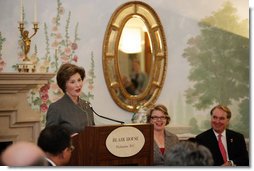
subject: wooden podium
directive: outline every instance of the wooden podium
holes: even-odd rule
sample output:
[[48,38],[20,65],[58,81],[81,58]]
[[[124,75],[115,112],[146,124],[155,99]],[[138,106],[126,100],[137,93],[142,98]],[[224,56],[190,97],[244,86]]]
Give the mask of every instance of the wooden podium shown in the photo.
[[[75,150],[72,152],[72,156],[69,165],[72,166],[145,166],[152,165],[153,161],[153,145],[154,141],[153,130],[153,124],[124,124],[125,125],[90,126],[85,128],[83,132],[80,133],[72,138],[73,145],[75,146]],[[111,132],[117,129],[124,127],[128,128],[132,127],[138,129],[144,137],[144,144],[141,148],[139,152],[134,155],[126,157],[120,157],[113,154],[109,150],[106,145],[107,139]]]

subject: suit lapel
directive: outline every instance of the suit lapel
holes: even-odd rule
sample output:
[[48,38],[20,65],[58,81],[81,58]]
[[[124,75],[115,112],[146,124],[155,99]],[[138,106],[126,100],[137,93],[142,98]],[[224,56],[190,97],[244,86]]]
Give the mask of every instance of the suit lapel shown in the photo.
[[226,134],[227,148],[229,158],[231,158],[231,153],[234,149],[233,150],[234,147],[233,146],[234,138],[230,132],[231,131],[226,130]]

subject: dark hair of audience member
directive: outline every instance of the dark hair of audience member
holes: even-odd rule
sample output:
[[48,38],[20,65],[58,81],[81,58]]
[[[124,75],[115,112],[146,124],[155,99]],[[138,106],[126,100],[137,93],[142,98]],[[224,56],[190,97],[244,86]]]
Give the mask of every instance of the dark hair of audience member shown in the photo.
[[40,148],[45,152],[47,152],[54,155],[60,154],[66,147],[70,147],[71,145],[71,136],[69,131],[65,128],[59,125],[52,125],[41,131],[39,138],[37,143]]
[[166,165],[171,166],[212,166],[213,164],[213,160],[211,152],[210,153],[209,149],[202,145],[200,145],[194,142],[188,141],[182,141],[177,144],[173,146],[168,154]]

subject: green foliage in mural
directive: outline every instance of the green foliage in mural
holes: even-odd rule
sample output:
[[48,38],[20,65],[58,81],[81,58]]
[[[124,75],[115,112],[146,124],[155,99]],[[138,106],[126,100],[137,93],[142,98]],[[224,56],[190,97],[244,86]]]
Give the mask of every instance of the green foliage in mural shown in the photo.
[[1,31],[0,33],[0,58],[2,56],[2,52],[3,44],[6,40],[2,35]]
[[237,130],[240,130],[242,134],[243,133],[245,137],[249,137],[249,131],[247,130],[250,130],[250,121],[249,117],[250,111],[250,106],[249,108],[250,103],[248,98],[244,99],[246,100],[243,100],[239,106],[240,110],[240,114],[241,114],[239,119],[239,123],[235,126],[239,129]]
[[94,56],[92,51],[91,56],[91,67],[88,72],[88,76],[90,76],[86,79],[88,86],[87,85],[89,92],[86,94],[83,93],[81,96],[81,98],[86,100],[89,101],[89,100],[94,98],[94,95],[90,92],[93,90],[94,86],[94,80],[96,77],[94,71],[95,64],[94,63]]
[[192,117],[189,121],[189,125],[191,125],[191,129],[190,132],[194,134],[198,134],[200,132],[198,124],[196,118]]
[[240,103],[242,119],[242,125],[248,117],[248,110],[249,106],[245,101],[249,99],[249,52],[248,19],[240,20],[236,13],[237,12],[230,2],[226,2],[221,9],[213,13],[213,15],[203,19],[199,23],[201,31],[200,34],[188,40],[188,46],[184,51],[183,55],[188,61],[191,67],[190,73],[188,77],[193,84],[193,86],[186,90],[186,95],[187,103],[191,104],[198,109],[206,109],[215,104],[219,104],[230,105],[234,102]]
[[239,100],[248,97],[249,91],[249,39],[228,31],[232,28],[236,31],[242,30],[245,27],[242,25],[246,25],[245,30],[248,28],[245,22],[238,22],[234,9],[230,4],[226,4],[224,8],[213,15],[213,16],[203,19],[199,24],[201,28],[201,34],[189,40],[188,43],[189,47],[185,49],[183,55],[189,62],[192,68],[190,73],[189,78],[194,84],[194,86],[186,91],[186,95],[189,103],[192,103],[197,109],[204,109],[215,103],[219,103],[227,105],[231,104],[232,100]]

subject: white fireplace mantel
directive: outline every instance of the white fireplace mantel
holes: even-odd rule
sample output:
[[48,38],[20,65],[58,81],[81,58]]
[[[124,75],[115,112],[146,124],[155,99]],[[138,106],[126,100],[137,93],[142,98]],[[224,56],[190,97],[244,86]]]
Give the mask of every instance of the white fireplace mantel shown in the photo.
[[34,88],[39,85],[43,85],[47,83],[55,74],[49,73],[0,73],[0,94],[5,93],[18,93],[16,92],[31,90],[29,89]]
[[55,74],[51,73],[0,73],[0,142],[25,140],[26,141],[36,142],[40,131],[40,119],[41,117],[39,112],[32,110],[27,101],[27,94],[29,90],[38,86],[41,86],[48,83],[50,79],[54,77]]

